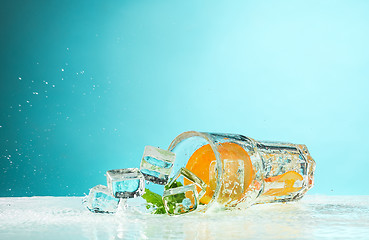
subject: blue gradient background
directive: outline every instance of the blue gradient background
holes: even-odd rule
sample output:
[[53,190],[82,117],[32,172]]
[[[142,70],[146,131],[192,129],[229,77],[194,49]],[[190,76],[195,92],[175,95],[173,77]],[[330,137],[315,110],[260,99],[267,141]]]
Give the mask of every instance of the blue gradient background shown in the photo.
[[95,185],[105,183],[104,171],[115,168],[138,167],[145,144],[166,148],[174,137],[187,130],[238,133],[260,140],[275,140],[306,144],[317,163],[315,186],[310,194],[369,194],[368,182],[369,110],[369,1],[199,1],[69,1],[15,1],[2,1],[0,12],[1,37],[0,42],[0,77],[1,81],[0,108],[0,196],[68,195],[82,195]]

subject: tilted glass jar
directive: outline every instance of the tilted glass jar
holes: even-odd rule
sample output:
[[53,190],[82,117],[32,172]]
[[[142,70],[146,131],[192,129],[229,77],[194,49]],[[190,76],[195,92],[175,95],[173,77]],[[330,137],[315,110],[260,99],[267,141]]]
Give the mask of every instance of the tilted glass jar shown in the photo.
[[[206,191],[198,201],[203,212],[214,206],[229,208],[237,207],[242,208],[255,204],[271,202],[286,202],[300,199],[314,185],[314,178],[315,162],[310,155],[305,145],[297,144],[274,142],[257,141],[251,138],[236,134],[207,133],[190,131],[181,134],[174,139],[168,149],[176,154],[176,158],[171,176],[172,177],[183,167],[190,171],[206,183]],[[181,184],[188,185],[192,182],[185,177]],[[204,190],[197,187],[199,192]]]

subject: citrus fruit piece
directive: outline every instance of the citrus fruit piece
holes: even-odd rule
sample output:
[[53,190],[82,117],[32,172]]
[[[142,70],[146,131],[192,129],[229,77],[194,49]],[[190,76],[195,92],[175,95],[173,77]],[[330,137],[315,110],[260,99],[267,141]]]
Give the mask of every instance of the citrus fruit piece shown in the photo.
[[[247,152],[239,145],[235,143],[228,142],[217,145],[219,152],[223,167],[223,173],[222,186],[218,200],[221,202],[227,202],[241,199],[251,183],[253,175],[251,159]],[[216,186],[217,173],[215,168],[216,164],[216,158],[211,146],[208,144],[201,147],[194,152],[188,161],[186,167],[189,170],[204,181],[207,185],[206,192],[200,200],[200,203],[205,204],[209,203],[214,193]],[[187,185],[191,183],[188,179],[184,179],[184,184]],[[242,174],[238,173],[242,170]]]
[[275,183],[279,183],[284,184],[283,186],[285,187],[281,188],[272,188],[263,194],[263,195],[274,196],[282,196],[287,195],[291,193],[299,191],[302,187],[303,186],[299,187],[294,186],[296,181],[302,181],[303,177],[298,173],[294,171],[289,171],[285,173],[280,175],[268,178],[265,179],[266,184],[271,183],[271,184]]

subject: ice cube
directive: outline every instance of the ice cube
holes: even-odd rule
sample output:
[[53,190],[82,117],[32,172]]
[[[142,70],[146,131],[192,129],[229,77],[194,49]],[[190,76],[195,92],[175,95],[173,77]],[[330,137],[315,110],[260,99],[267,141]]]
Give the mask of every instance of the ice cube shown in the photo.
[[157,184],[164,185],[167,183],[175,160],[175,155],[173,152],[161,149],[156,147],[150,146],[146,146],[144,152],[141,163],[140,169],[146,180]]
[[[189,170],[182,167],[166,186],[167,190],[164,191],[163,198],[164,206],[168,214],[173,215],[177,215],[187,213],[196,210],[199,204],[199,199],[205,194],[207,185],[206,183]],[[180,178],[185,178],[193,183],[183,186],[182,183],[174,183]],[[174,186],[177,187],[170,188]]]
[[119,169],[111,170],[107,171],[107,179],[108,187],[112,194],[117,198],[131,198],[138,197],[144,194],[145,188],[145,179],[143,175],[138,168],[127,168],[125,169]]
[[163,200],[165,209],[169,215],[178,215],[186,213],[191,212],[197,209],[199,203],[198,196],[198,195],[195,184],[189,184],[189,185],[172,188],[164,191],[163,196]]
[[206,183],[192,172],[186,168],[182,167],[177,173],[171,180],[167,185],[170,188],[175,181],[181,177],[183,177],[190,181],[194,184],[198,186],[198,189],[201,191],[197,191],[200,200],[204,194],[205,194],[207,186]]
[[106,186],[100,185],[98,185],[90,189],[89,195],[84,198],[83,202],[86,207],[92,212],[99,213],[115,213],[117,210],[119,203],[119,199],[112,196],[109,190]]

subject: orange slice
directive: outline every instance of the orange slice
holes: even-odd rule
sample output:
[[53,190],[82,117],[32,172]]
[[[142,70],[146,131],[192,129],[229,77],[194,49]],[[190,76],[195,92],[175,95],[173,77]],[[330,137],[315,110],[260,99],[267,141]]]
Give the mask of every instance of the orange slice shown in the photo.
[[[248,187],[251,183],[253,174],[250,156],[239,144],[227,142],[228,143],[221,143],[218,147],[218,151],[222,160],[223,168],[223,184],[219,198],[223,203],[231,200],[238,200],[242,198]],[[203,180],[207,185],[206,192],[200,200],[201,203],[206,204],[210,202],[215,191],[217,174],[215,170],[216,160],[215,155],[210,145],[208,144],[196,150],[187,162],[186,168]],[[191,183],[188,179],[184,179],[184,184],[187,185]],[[243,175],[239,175],[240,167],[242,167]]]
[[282,196],[287,195],[291,193],[299,191],[302,187],[294,187],[295,182],[298,181],[302,181],[303,177],[298,173],[294,171],[289,171],[285,173],[284,174],[268,178],[265,179],[266,184],[269,183],[279,183],[284,184],[283,186],[285,187],[281,188],[272,188],[263,194],[263,195],[274,196]]

